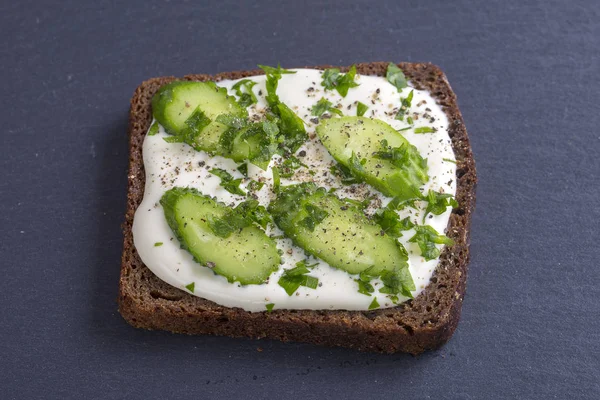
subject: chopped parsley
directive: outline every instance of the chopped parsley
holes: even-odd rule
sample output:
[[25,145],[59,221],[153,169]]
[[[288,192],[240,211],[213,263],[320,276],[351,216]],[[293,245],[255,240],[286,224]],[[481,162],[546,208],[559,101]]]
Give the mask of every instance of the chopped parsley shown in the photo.
[[455,164],[456,164],[458,163],[454,160],[446,158],[443,158],[443,161],[449,162]]
[[403,72],[396,64],[390,63],[387,68],[386,75],[387,80],[394,86],[400,91],[407,86],[407,80]]
[[423,219],[424,222],[426,217],[429,213],[436,215],[440,215],[446,211],[449,206],[455,208],[459,206],[457,201],[453,197],[451,194],[446,194],[437,192],[430,189],[427,194],[427,195],[422,198],[428,202]]
[[264,206],[261,206],[257,200],[249,199],[239,204],[235,208],[231,209],[219,218],[212,217],[208,217],[208,224],[215,235],[223,238],[227,238],[234,232],[255,224],[265,229],[267,224],[271,222],[271,217]]
[[233,194],[242,195],[246,194],[239,186],[243,178],[233,179],[232,175],[228,172],[222,169],[218,168],[212,168],[209,172],[214,175],[220,178],[221,182],[220,184],[224,189]]
[[369,107],[363,103],[362,102],[358,102],[357,104],[357,108],[356,115],[358,116],[362,116],[365,114]]
[[[304,127],[304,123],[288,106],[281,102],[276,92],[278,86],[278,82],[281,78],[283,74],[293,74],[297,72],[282,69],[278,64],[277,68],[261,65],[258,66],[266,73],[266,86],[267,94],[265,98],[273,115],[270,120],[276,123],[278,127],[280,136],[278,143],[281,147],[289,149],[293,154],[307,138],[307,135]],[[272,126],[263,128],[265,131],[269,130],[269,134],[273,132]]]
[[185,124],[190,130],[192,132],[192,136],[199,134],[202,130],[212,122],[210,118],[198,107],[190,116],[186,119]]
[[347,93],[350,88],[360,86],[354,81],[356,73],[356,69],[355,65],[352,65],[349,70],[346,74],[342,74],[338,68],[334,68],[328,69],[323,72],[321,85],[325,87],[326,90],[331,90],[335,89],[342,97],[346,97]]
[[311,204],[307,204],[303,207],[308,215],[304,219],[299,222],[299,226],[300,225],[305,227],[312,232],[318,224],[322,222],[329,214],[329,213],[321,208]]
[[[414,92],[414,90],[411,90],[409,94],[406,98],[401,98],[401,106],[395,118],[395,119],[403,121],[406,113],[411,106]],[[412,118],[408,117],[411,119],[408,123],[412,125]]]
[[[359,275],[359,279],[354,281],[359,282],[359,292],[367,295],[375,290],[371,291],[372,286],[370,282],[371,279],[379,277],[384,285],[378,292],[391,295],[401,294],[406,297],[411,298],[413,297],[411,293],[416,288],[412,277],[408,268],[408,263],[403,267],[397,267],[392,270],[385,269],[376,274],[371,271],[375,268],[371,267],[363,271]],[[407,257],[406,249],[398,242],[398,247],[405,256]]]
[[415,202],[421,200],[422,200],[422,196],[417,196],[405,198],[398,196],[392,199],[388,204],[387,208],[395,210],[401,210],[407,207],[416,208]]
[[326,113],[330,114],[335,114],[341,116],[343,115],[341,110],[335,107],[333,107],[331,102],[324,98],[321,98],[312,108],[311,115],[320,117]]
[[387,160],[393,165],[399,168],[405,167],[410,161],[409,146],[407,143],[403,143],[398,147],[393,147],[389,146],[387,140],[383,139],[380,143],[383,150],[379,151],[373,153],[373,157],[379,159]]
[[265,98],[268,104],[271,108],[275,108],[280,102],[279,98],[276,93],[276,90],[278,86],[278,82],[281,78],[283,74],[295,74],[295,71],[289,71],[283,68],[278,64],[277,68],[264,65],[257,65],[266,73],[266,86],[267,94]]
[[275,304],[274,303],[270,303],[265,305],[266,311],[270,313],[273,309]]
[[373,297],[373,300],[369,306],[368,309],[371,310],[379,308],[380,306],[378,302],[376,297]]
[[414,133],[418,134],[431,133],[435,133],[437,130],[435,128],[429,127],[416,127],[418,128],[414,128]]
[[244,108],[257,103],[257,99],[255,95],[252,90],[252,87],[257,83],[249,79],[243,79],[231,87],[236,93],[239,98],[238,103]]
[[415,284],[408,268],[397,268],[392,271],[384,270],[380,276],[384,286],[383,288],[379,289],[380,293],[395,295],[399,293],[408,298],[413,298],[411,291],[417,290]]
[[305,129],[303,120],[296,115],[288,106],[283,103],[279,103],[276,108],[276,113],[279,117],[278,125],[282,138],[281,143],[283,147],[288,148],[290,152],[295,153],[301,145],[305,142],[308,137]]
[[265,120],[262,124],[262,128],[269,138],[274,139],[279,133],[279,128],[276,122],[274,121]]
[[302,163],[299,159],[294,156],[291,156],[283,162],[279,168],[279,172],[281,177],[288,178],[292,177],[294,175],[294,171],[302,167],[308,168],[309,167]]
[[155,242],[154,245],[154,247],[159,247],[163,245],[163,242]]
[[285,270],[277,283],[287,292],[288,296],[292,296],[298,289],[301,286],[307,287],[315,290],[318,286],[318,278],[311,276],[305,275],[311,271],[304,265],[297,266],[294,268]]
[[421,255],[427,260],[431,260],[437,258],[440,254],[440,250],[434,245],[439,244],[453,245],[454,241],[444,235],[439,234],[435,229],[428,225],[416,226],[415,228],[416,234],[408,241],[418,245],[421,251]]
[[334,175],[340,177],[342,183],[348,185],[361,182],[361,180],[354,176],[349,169],[345,166],[341,164],[336,163],[330,167],[329,171]]
[[215,121],[231,128],[241,129],[249,125],[248,121],[246,117],[238,114],[222,114],[217,117]]
[[359,274],[359,279],[355,279],[355,283],[356,281],[358,285],[358,292],[365,295],[370,296],[374,291],[375,290],[373,286],[370,282],[370,281],[372,277],[367,274],[364,271]]
[[273,189],[276,194],[279,190],[280,186],[280,177],[279,168],[275,167],[273,168],[272,169],[273,185]]
[[185,128],[180,131],[177,135],[173,135],[163,138],[166,143],[185,143],[197,150],[201,150],[196,142],[196,138],[199,136],[203,129],[209,125],[213,121],[207,117],[205,113],[198,107],[192,113],[185,121]]
[[261,182],[252,180],[248,183],[247,188],[248,190],[252,192],[256,192],[261,190],[265,183],[263,182]]
[[193,282],[189,284],[184,287],[190,291],[190,292],[194,293],[195,286],[195,282]]
[[364,165],[368,161],[364,158],[360,160],[356,155],[354,151],[353,151],[351,156],[349,159],[349,167],[347,168],[349,172],[353,175],[354,175],[359,181],[363,175],[364,177],[365,172]]
[[416,225],[407,217],[401,220],[398,214],[394,209],[386,207],[377,211],[373,217],[375,222],[379,224],[384,232],[392,237],[397,238],[402,236],[402,232],[413,228]]
[[312,268],[318,265],[318,263],[311,264],[307,264],[307,260],[301,260],[295,264],[296,266],[296,267],[311,268]]
[[353,205],[359,208],[360,209],[365,209],[371,202],[371,198],[367,197],[362,201],[360,201],[348,198],[342,198],[341,200],[345,202],[346,203]]
[[238,164],[237,168],[240,173],[246,177],[248,176],[248,165],[247,163],[243,163],[239,165]]
[[261,227],[261,228],[266,229],[268,223],[272,221],[271,215],[267,212],[266,208],[259,203],[258,200],[253,199],[249,199],[244,201],[239,204],[233,209],[237,214],[241,216],[246,220],[248,224],[254,223]]
[[147,135],[150,136],[152,136],[157,134],[159,130],[159,126],[157,121],[154,121],[154,122],[151,126],[149,130]]

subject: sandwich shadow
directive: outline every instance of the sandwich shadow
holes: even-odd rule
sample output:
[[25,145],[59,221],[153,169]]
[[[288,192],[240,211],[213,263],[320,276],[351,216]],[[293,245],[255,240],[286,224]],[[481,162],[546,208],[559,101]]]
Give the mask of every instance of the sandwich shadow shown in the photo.
[[94,136],[100,139],[94,143],[95,149],[94,161],[99,165],[93,170],[98,171],[94,178],[95,182],[94,204],[90,204],[92,219],[91,225],[95,227],[94,260],[90,297],[91,314],[90,327],[92,335],[99,334],[113,338],[118,335],[119,327],[124,323],[117,310],[117,301],[120,266],[120,260],[123,243],[121,229],[126,207],[128,149],[127,129],[128,123],[127,114],[99,128],[102,132]]

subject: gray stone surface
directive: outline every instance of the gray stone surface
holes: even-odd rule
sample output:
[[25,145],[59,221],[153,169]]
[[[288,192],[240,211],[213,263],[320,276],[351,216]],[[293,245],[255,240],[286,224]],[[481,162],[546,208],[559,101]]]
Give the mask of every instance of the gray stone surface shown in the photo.
[[[600,263],[598,237],[600,217],[600,114],[598,104],[600,89],[600,5],[597,1],[405,2],[388,1],[270,2],[169,2],[147,1],[43,2],[33,0],[0,4],[0,69],[2,77],[0,167],[0,256],[3,274],[0,280],[0,399],[234,398],[343,399],[398,398],[416,399],[571,398],[600,399]],[[473,220],[472,259],[462,320],[453,339],[443,349],[415,357],[404,355],[386,356],[297,344],[209,337],[190,337],[131,329],[116,312],[116,303],[126,186],[128,102],[136,86],[147,77],[244,69],[278,62],[287,67],[328,63],[341,65],[375,60],[430,61],[443,67],[457,95],[474,148],[479,175],[478,207]]]

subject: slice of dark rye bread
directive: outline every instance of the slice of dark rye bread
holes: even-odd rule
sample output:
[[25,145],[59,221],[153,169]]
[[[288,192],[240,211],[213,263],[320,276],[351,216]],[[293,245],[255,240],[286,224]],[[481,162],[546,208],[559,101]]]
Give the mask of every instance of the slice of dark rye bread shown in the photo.
[[[469,254],[470,221],[475,204],[476,170],[468,136],[453,92],[443,72],[435,65],[423,63],[399,63],[400,67],[416,88],[428,90],[443,108],[449,119],[449,132],[457,162],[457,190],[456,197],[460,206],[451,213],[447,234],[456,244],[445,248],[430,283],[419,296],[394,308],[369,311],[311,310],[276,310],[272,312],[247,312],[242,309],[224,307],[171,286],[157,278],[142,262],[133,244],[132,227],[135,211],[143,198],[145,179],[142,151],[143,140],[152,120],[151,99],[160,86],[177,79],[172,77],[154,78],[144,82],[137,88],[131,101],[129,129],[129,145],[130,155],[126,219],[123,225],[124,239],[118,303],[120,313],[133,327],[165,330],[178,333],[223,335],[237,337],[267,338],[353,348],[366,351],[418,353],[441,346],[450,338],[458,324],[466,285],[466,277]],[[188,75],[182,79],[199,81],[233,79],[263,74],[260,70],[221,73],[216,75]],[[375,62],[355,65],[359,74],[385,76],[387,63]],[[308,68],[326,69],[332,66],[320,66]]]

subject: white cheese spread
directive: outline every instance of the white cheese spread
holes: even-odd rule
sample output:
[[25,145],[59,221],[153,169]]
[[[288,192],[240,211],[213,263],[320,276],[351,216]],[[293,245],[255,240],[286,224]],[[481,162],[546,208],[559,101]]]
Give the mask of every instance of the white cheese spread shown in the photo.
[[[225,277],[214,274],[210,269],[195,262],[187,251],[183,250],[168,225],[159,201],[165,192],[174,187],[192,187],[230,206],[238,205],[245,197],[229,193],[220,186],[220,178],[209,173],[211,168],[221,168],[232,174],[234,178],[243,178],[233,160],[197,151],[185,144],[165,142],[166,132],[161,126],[157,135],[146,135],[143,146],[143,155],[146,178],[144,198],[135,215],[133,227],[134,244],[144,264],[162,280],[189,293],[187,286],[194,282],[193,294],[227,307],[238,307],[248,311],[264,311],[267,304],[274,304],[274,309],[320,309],[367,310],[375,295],[381,308],[396,306],[388,296],[377,291],[370,296],[359,293],[355,275],[333,268],[323,261],[305,255],[302,249],[293,245],[290,239],[277,239],[277,247],[282,250],[283,263],[265,284],[243,286],[238,283],[229,283]],[[364,116],[379,119],[399,130],[410,125],[394,118],[403,98],[407,97],[412,87],[404,88],[401,93],[383,77],[356,75],[356,81],[360,86],[351,88],[344,99],[334,90],[326,90],[320,85],[322,72],[310,69],[297,69],[295,74],[283,74],[277,89],[280,100],[293,110],[305,123],[309,139],[296,153],[297,157],[314,171],[314,175],[299,172],[289,179],[281,178],[281,186],[310,180],[325,188],[338,188],[335,195],[358,200],[374,195],[376,199],[365,212],[371,214],[392,200],[366,184],[343,185],[339,177],[328,172],[334,160],[314,134],[318,121],[311,114],[312,107],[323,97],[339,107],[345,115],[356,115],[357,102],[362,102],[369,107]],[[435,127],[435,133],[416,134],[412,128],[400,132],[428,162],[430,181],[422,188],[425,193],[430,189],[454,195],[456,190],[456,165],[448,130],[448,120],[442,109],[428,92],[414,89],[412,105],[406,116],[412,116],[415,127]],[[428,283],[440,259],[426,261],[421,255],[417,244],[408,242],[415,230],[409,230],[399,239],[409,253],[409,269],[417,288],[411,294],[418,295]],[[284,269],[293,268],[297,262],[308,258],[309,264],[318,263],[309,273],[320,281],[316,289],[301,287],[290,297],[277,282]],[[249,163],[248,176],[239,187],[245,188],[251,179],[264,181],[265,185],[257,193],[260,204],[267,206],[275,197],[272,181],[272,166],[278,161],[274,156],[266,172]],[[250,117],[262,115],[267,107],[265,100],[265,75],[246,78],[257,82],[252,89],[258,99],[258,103],[248,107]],[[442,234],[446,231],[451,211],[450,207],[442,215],[427,215],[426,223]],[[413,223],[422,224],[426,202],[416,202],[417,209],[408,207],[398,212],[402,218],[409,217]],[[231,88],[237,81],[228,80],[217,82],[218,86],[227,88],[230,95],[235,95]],[[267,228],[267,234],[278,236],[282,234],[275,226]],[[373,280],[376,290],[381,284],[380,280]]]

